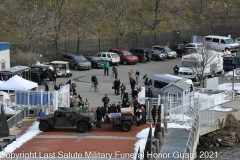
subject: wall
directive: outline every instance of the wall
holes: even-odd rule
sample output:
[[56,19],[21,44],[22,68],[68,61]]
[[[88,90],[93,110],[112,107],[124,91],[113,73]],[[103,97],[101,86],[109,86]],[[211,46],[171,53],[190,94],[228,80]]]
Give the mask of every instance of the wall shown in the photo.
[[182,96],[183,92],[182,94],[183,91],[179,88],[173,85],[171,85],[169,86],[163,90],[165,94],[165,98],[166,96],[164,106],[164,111],[168,111],[166,110],[170,109],[170,104],[168,99],[169,97],[168,98],[168,93],[178,93],[178,103],[171,103],[171,108],[174,108],[178,106],[182,105]]
[[10,68],[10,43],[6,42],[0,42],[0,70],[2,70]]

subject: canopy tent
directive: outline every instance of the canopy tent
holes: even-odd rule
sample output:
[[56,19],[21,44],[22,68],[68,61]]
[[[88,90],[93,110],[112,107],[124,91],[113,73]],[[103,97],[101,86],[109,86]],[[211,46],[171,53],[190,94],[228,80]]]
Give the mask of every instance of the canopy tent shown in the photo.
[[7,81],[3,83],[0,83],[0,90],[27,90],[38,87],[38,84],[34,82],[26,80],[26,79],[19,77],[21,76],[16,75],[14,76]]

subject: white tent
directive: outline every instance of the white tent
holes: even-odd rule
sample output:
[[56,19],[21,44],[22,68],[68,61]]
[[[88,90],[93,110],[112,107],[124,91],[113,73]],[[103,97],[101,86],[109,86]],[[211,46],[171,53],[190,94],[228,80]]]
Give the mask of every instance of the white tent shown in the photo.
[[21,76],[16,75],[14,76],[7,81],[3,83],[0,83],[0,90],[27,90],[38,87],[38,84],[34,82],[26,80],[26,79],[19,77]]

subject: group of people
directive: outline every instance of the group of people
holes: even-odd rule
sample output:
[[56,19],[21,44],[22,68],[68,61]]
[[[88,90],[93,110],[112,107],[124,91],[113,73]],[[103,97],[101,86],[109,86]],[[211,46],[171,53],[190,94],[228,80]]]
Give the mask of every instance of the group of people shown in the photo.
[[79,93],[77,96],[76,92],[74,95],[71,91],[70,94],[70,107],[84,108],[88,108],[91,109],[91,102],[87,97],[85,101],[84,102],[82,98]]
[[101,123],[110,123],[110,120],[108,116],[107,115],[107,114],[121,112],[121,102],[118,103],[120,104],[116,104],[114,101],[112,104],[107,104],[109,103],[109,99],[106,94],[105,96],[102,100],[104,104],[104,106],[100,107],[99,105],[96,111],[97,118],[96,127],[101,128]]

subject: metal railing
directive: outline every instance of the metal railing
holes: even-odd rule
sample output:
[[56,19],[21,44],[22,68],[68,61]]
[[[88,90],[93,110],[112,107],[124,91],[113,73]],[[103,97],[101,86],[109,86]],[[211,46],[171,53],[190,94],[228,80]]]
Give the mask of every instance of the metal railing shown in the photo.
[[197,158],[197,154],[195,153],[194,152],[193,147],[194,149],[194,145],[197,145],[194,143],[198,143],[198,139],[196,138],[198,138],[199,122],[199,118],[197,114],[195,114],[194,118],[194,122],[192,126],[191,130],[188,131],[192,133],[189,134],[189,137],[186,143],[185,153],[184,151],[183,155],[192,155],[189,157],[184,157],[181,159],[186,160],[191,160]]
[[7,120],[8,126],[10,128],[15,125],[20,121],[26,117],[28,112],[28,108],[25,108],[21,110],[21,111],[14,115],[10,118]]

